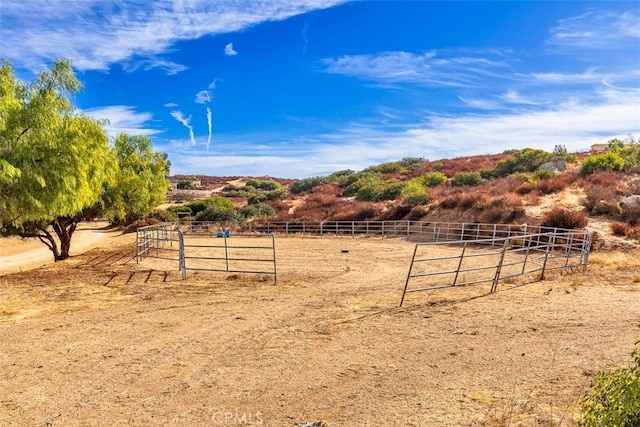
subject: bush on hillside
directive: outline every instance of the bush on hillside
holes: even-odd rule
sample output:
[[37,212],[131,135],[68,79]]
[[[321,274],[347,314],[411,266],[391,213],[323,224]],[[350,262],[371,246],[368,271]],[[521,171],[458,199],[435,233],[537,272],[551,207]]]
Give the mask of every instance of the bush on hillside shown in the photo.
[[625,223],[619,222],[614,222],[610,224],[610,228],[613,235],[618,236],[625,237],[631,233],[632,227]]
[[424,186],[420,183],[421,179],[417,178],[409,181],[404,187],[401,192],[402,198],[402,204],[406,206],[413,206],[426,205],[429,200],[428,194]]
[[452,186],[456,187],[465,186],[473,186],[481,184],[483,182],[483,178],[481,176],[478,172],[460,172],[453,176],[450,182]]
[[569,229],[584,228],[588,223],[588,219],[583,212],[575,211],[559,207],[556,207],[544,213],[541,224],[542,226]]
[[534,172],[543,164],[547,162],[552,158],[553,155],[543,150],[528,148],[520,150],[509,150],[504,153],[507,154],[511,154],[513,157],[497,162],[493,169],[493,177],[504,177],[519,172]]
[[418,178],[422,181],[422,184],[426,187],[437,187],[435,186],[443,185],[447,183],[448,179],[446,175],[440,172],[429,172]]
[[589,175],[601,171],[622,171],[624,167],[625,161],[618,153],[610,152],[606,153],[598,154],[589,157],[583,161],[581,169],[582,175]]

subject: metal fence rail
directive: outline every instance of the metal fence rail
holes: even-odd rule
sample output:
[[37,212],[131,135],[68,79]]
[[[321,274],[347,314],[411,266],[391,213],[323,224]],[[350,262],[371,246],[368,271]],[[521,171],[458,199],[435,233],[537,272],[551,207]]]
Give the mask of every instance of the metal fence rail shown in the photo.
[[[538,233],[514,233],[507,237],[494,237],[486,239],[424,242],[416,244],[400,302],[400,307],[409,293],[485,283],[491,283],[491,293],[496,292],[499,281],[519,276],[532,275],[538,280],[543,280],[546,271],[561,269],[575,269],[586,272],[588,257],[591,245],[592,233],[584,230],[576,230],[564,231],[556,229],[552,232]],[[421,287],[409,288],[410,282],[420,281]],[[467,278],[464,273],[473,273]],[[467,250],[474,247],[480,249]],[[447,255],[440,254],[449,251]]]
[[[202,234],[185,234],[184,253],[185,265],[183,271],[183,278],[186,278],[186,270],[244,273],[274,275],[274,283],[277,283],[277,274],[275,240],[274,235],[232,234],[226,230],[221,232]],[[266,244],[260,245],[252,242],[258,240],[266,240]],[[213,242],[207,238],[214,236],[217,237]]]
[[[263,274],[275,276],[273,281],[277,283],[275,240],[274,235],[256,234],[233,234],[233,239],[231,230],[222,228],[220,224],[207,222],[198,223],[192,222],[181,222],[177,223],[164,223],[138,228],[136,238],[136,260],[138,264],[144,257],[176,261],[179,269],[182,273],[182,279],[187,279],[187,270]],[[256,239],[268,242],[261,245],[253,243]]]
[[[406,238],[417,242],[404,286],[401,306],[407,293],[492,282],[491,292],[495,292],[499,281],[535,273],[541,280],[547,271],[557,269],[586,271],[593,235],[590,231],[526,225],[408,221],[329,221],[317,222],[295,221],[269,221],[263,220],[244,224],[209,222],[183,221],[176,223],[163,223],[138,229],[136,260],[148,256],[177,261],[185,279],[187,270],[197,270],[270,274],[277,280],[275,234],[292,235],[300,233],[323,236],[362,236]],[[270,243],[265,245],[243,242],[239,239],[254,239],[258,237],[270,237]],[[214,238],[220,242],[196,243],[198,238]],[[421,284],[416,287],[410,287],[416,280]]]

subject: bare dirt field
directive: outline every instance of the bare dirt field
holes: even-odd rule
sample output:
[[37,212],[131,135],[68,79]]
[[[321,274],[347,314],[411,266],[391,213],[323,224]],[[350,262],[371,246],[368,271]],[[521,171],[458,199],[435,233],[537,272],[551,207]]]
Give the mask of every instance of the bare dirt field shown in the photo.
[[173,262],[158,271],[135,263],[133,235],[110,238],[109,244],[75,256],[65,262],[0,277],[0,426],[146,425],[214,426],[221,425],[307,426],[324,424],[332,426],[574,426],[580,401],[596,370],[631,365],[630,352],[639,336],[640,266],[639,251],[593,253],[586,273],[549,276],[543,281],[524,285],[500,284],[496,294],[488,294],[490,284],[409,294],[402,309],[398,307],[414,244],[397,239],[276,237],[278,282],[269,276],[190,272],[184,282]]

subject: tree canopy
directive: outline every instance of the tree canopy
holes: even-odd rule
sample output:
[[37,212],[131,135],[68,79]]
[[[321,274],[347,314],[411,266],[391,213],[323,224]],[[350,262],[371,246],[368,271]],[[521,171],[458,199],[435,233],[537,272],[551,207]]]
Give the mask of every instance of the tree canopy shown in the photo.
[[0,195],[0,221],[3,226],[16,226],[29,221],[49,221],[61,216],[75,215],[99,199],[103,182],[107,179],[109,172],[109,149],[108,138],[100,122],[76,112],[69,99],[81,86],[67,61],[57,61],[46,71],[41,72],[32,83],[23,83],[15,78],[12,67],[6,62],[0,66]]
[[[161,154],[152,152],[150,141],[143,137],[119,136],[112,148],[104,128],[105,122],[93,119],[78,112],[70,98],[82,87],[67,60],[57,60],[28,84],[16,78],[12,65],[5,61],[0,64],[0,230],[5,234],[16,234],[26,237],[37,237],[53,252],[55,261],[69,257],[71,238],[79,221],[94,216],[114,212],[120,213],[119,206],[124,203],[128,212],[140,213],[153,208],[163,200],[168,172],[168,161]],[[109,194],[106,190],[127,188],[133,181],[136,191],[121,191],[121,197],[105,198]],[[148,186],[138,185],[142,179]]]
[[113,156],[116,160],[114,168],[115,180],[105,185],[105,190],[101,203],[105,216],[113,223],[127,223],[144,217],[165,200],[168,183],[169,163],[164,154],[159,152],[154,152],[150,139],[145,136],[133,136],[123,133],[116,137],[112,151]]

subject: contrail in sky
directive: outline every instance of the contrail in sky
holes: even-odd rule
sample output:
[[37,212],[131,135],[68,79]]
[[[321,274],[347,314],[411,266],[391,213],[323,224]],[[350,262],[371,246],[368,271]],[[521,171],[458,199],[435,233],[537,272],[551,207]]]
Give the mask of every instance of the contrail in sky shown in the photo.
[[209,150],[209,146],[212,138],[212,114],[211,110],[208,106],[207,108],[207,112],[208,132],[208,137],[206,147],[207,147],[207,151]]
[[190,124],[191,117],[185,118],[183,116],[181,112],[179,111],[173,111],[169,113],[171,114],[170,115],[180,122],[186,127],[189,129],[189,133],[192,146],[196,144],[195,139],[193,128]]

